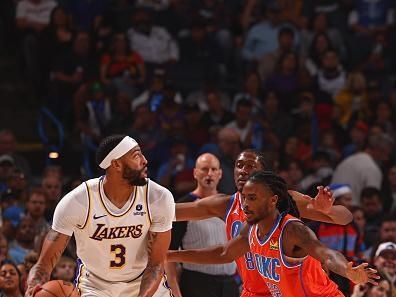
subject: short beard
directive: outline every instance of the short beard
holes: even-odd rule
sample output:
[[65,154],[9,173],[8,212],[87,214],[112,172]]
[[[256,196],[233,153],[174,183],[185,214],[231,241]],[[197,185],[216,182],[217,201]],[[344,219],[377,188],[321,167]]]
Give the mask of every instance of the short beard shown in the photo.
[[122,176],[131,186],[143,186],[147,184],[147,182],[146,178],[142,177],[141,178],[141,174],[146,168],[146,166],[139,170],[132,169],[128,167],[126,167],[124,168]]

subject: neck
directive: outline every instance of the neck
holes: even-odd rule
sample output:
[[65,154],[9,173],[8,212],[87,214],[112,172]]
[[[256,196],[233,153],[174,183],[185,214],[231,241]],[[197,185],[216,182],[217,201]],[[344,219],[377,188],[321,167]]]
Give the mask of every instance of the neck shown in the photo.
[[274,212],[267,217],[263,219],[259,222],[257,223],[259,232],[257,233],[261,241],[269,231],[270,231],[276,220],[278,215],[279,215],[279,212],[280,211],[276,210]]
[[192,194],[197,196],[201,198],[205,198],[213,195],[218,194],[218,192],[216,188],[212,189],[206,189],[201,187],[197,187],[193,192],[191,192]]
[[103,183],[103,189],[106,196],[114,205],[120,208],[125,205],[133,191],[135,186],[130,185],[129,183],[124,180],[120,180],[120,179],[115,177],[110,174],[106,174]]

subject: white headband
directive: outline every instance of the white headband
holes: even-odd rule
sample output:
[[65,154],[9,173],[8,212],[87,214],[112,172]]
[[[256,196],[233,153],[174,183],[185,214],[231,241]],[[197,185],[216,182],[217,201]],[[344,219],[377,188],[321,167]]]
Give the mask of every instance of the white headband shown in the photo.
[[121,157],[136,146],[139,144],[132,138],[128,136],[127,136],[122,139],[122,141],[112,150],[111,150],[101,163],[99,165],[102,169],[106,169],[111,165],[111,161],[117,159]]

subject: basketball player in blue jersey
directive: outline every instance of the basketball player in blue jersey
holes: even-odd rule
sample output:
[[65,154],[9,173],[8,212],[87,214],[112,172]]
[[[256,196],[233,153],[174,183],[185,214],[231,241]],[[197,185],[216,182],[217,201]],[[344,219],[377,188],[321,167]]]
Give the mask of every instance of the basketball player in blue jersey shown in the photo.
[[97,160],[100,167],[107,171],[104,176],[86,181],[66,195],[57,205],[52,226],[44,241],[38,262],[30,271],[26,296],[31,297],[50,277],[51,272],[62,254],[71,236],[75,235],[79,267],[76,279],[76,285],[82,297],[156,297],[173,296],[164,279],[164,260],[170,243],[172,222],[175,210],[174,200],[170,191],[147,178],[147,161],[136,141],[128,136],[114,135],[102,140],[97,152]]

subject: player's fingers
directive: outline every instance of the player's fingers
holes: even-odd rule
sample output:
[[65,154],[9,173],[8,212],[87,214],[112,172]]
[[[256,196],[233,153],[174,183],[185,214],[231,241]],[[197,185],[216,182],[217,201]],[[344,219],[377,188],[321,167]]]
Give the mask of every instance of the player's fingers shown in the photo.
[[[349,269],[353,268],[353,262],[348,262],[347,265]],[[356,268],[356,267],[355,266],[355,268]]]
[[[367,267],[369,264],[367,263],[363,263],[353,268],[354,269],[362,269],[363,267],[363,269]],[[347,264],[351,263],[353,262],[350,262]]]
[[318,189],[319,193],[323,192],[324,187],[322,186],[317,186],[317,191]]
[[370,279],[369,278],[368,283],[370,283],[376,286],[378,285],[378,282],[374,280]]

